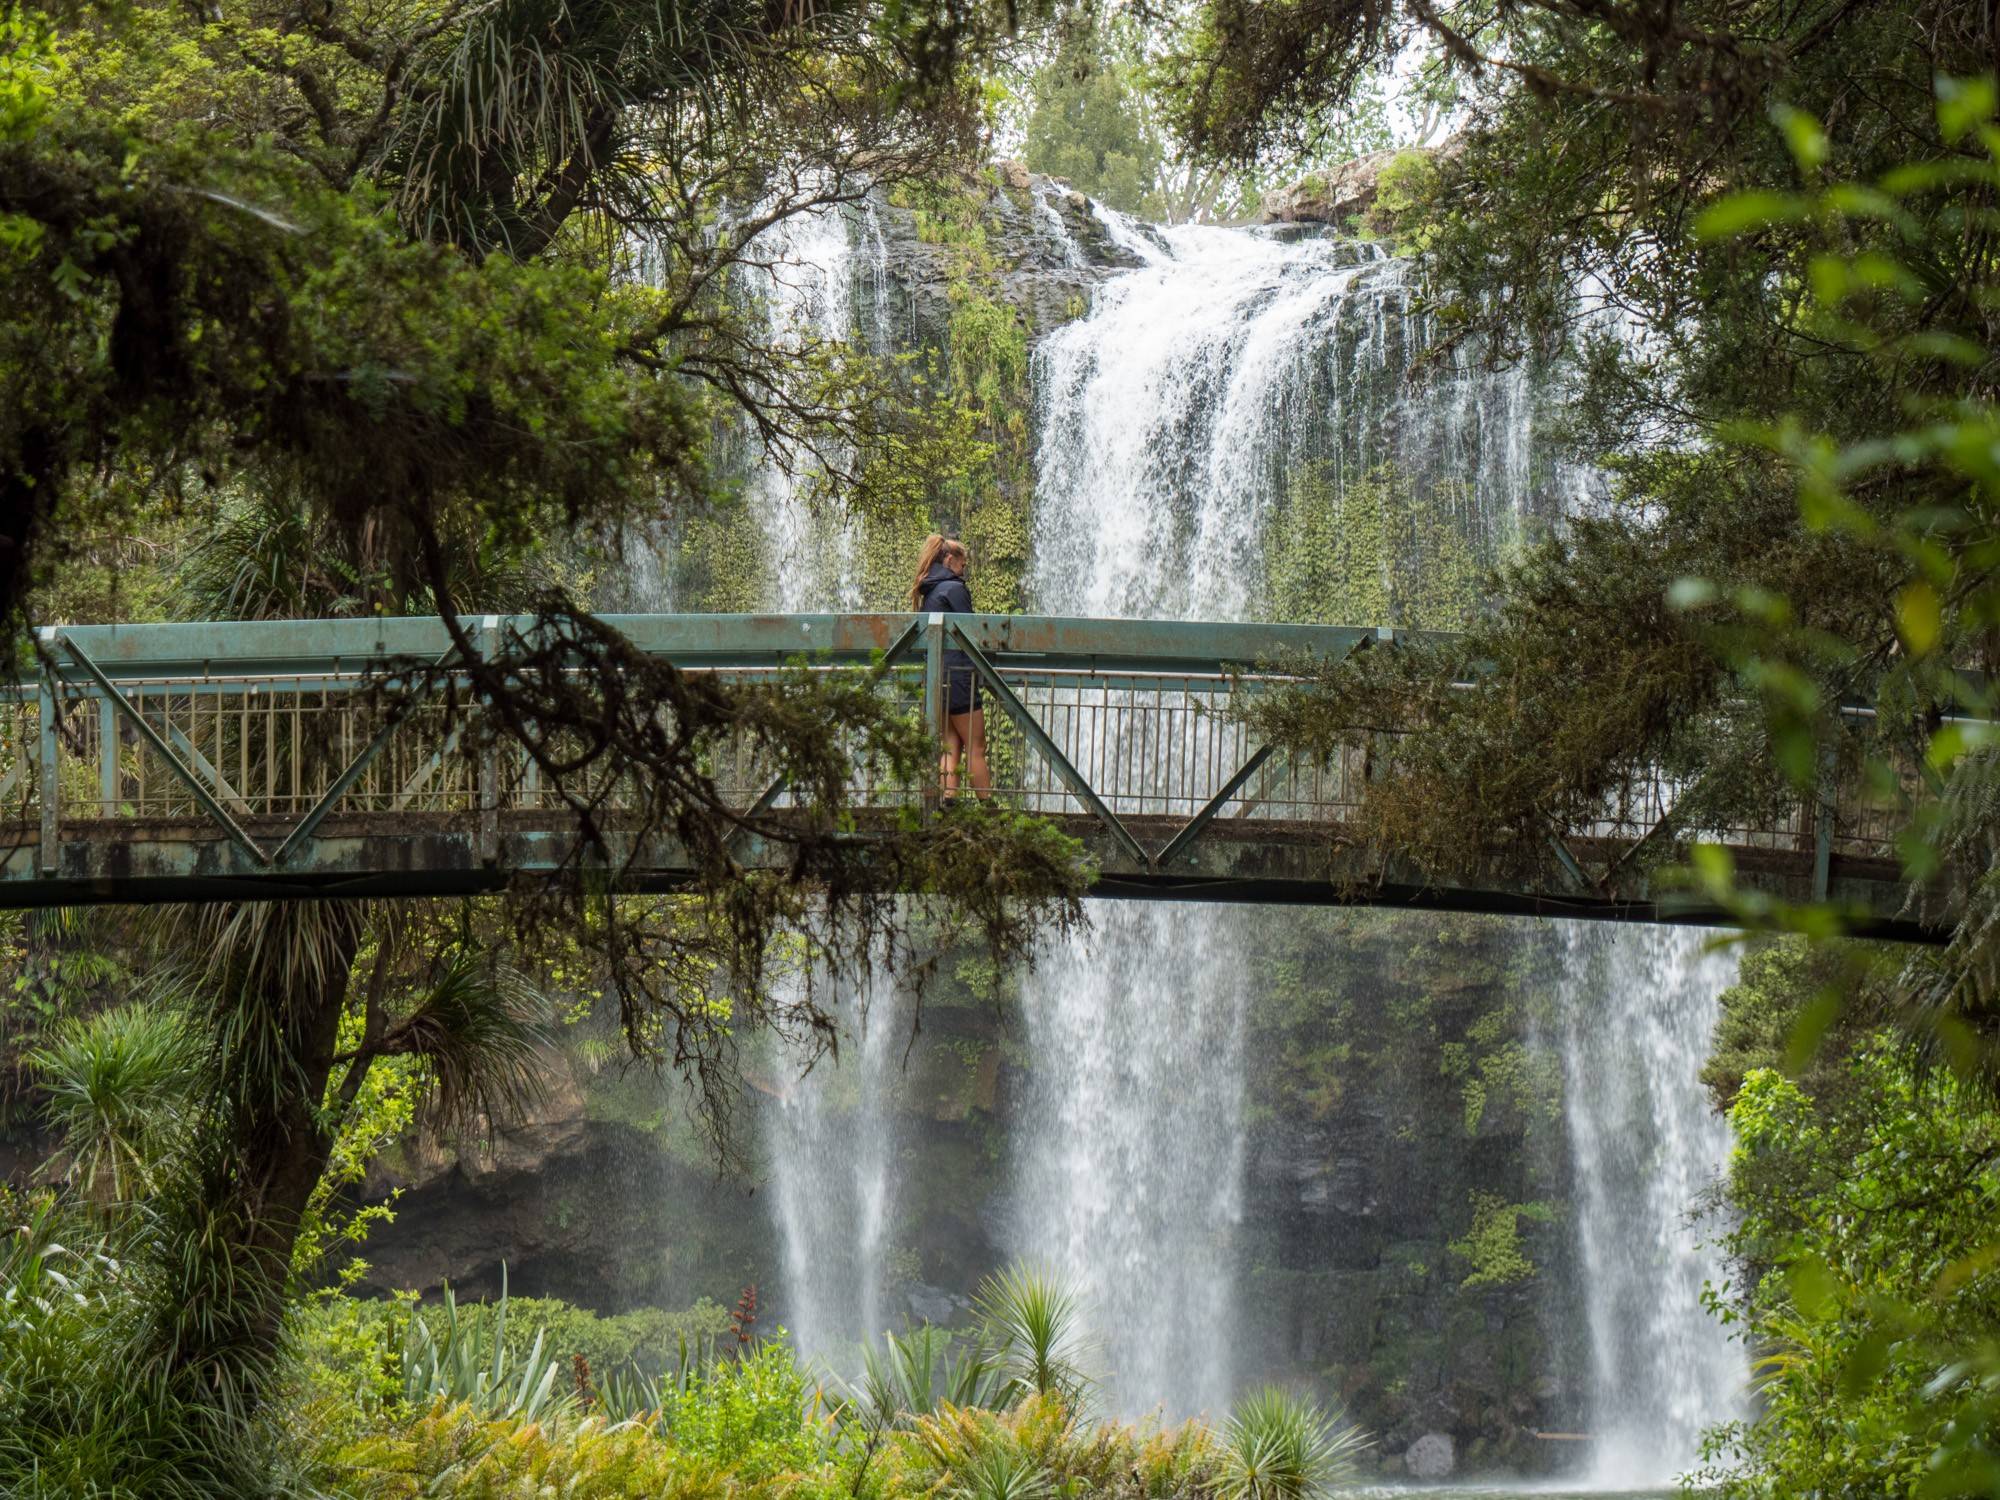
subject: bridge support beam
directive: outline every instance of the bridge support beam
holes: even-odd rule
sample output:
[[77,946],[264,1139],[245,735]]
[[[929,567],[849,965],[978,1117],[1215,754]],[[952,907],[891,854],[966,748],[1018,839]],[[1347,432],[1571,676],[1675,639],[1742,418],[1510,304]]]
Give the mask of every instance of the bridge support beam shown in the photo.
[[996,698],[1038,752],[1090,812],[1096,816],[1121,849],[1143,865],[1152,863],[1144,848],[1058,748],[1026,706],[1021,703],[986,656],[961,632],[957,633],[957,646],[964,652]]
[[[93,680],[106,699],[106,709],[121,711],[188,788],[200,806],[230,838],[260,865],[269,865],[272,857],[252,839],[192,768],[186,764],[170,742],[117,687],[93,659],[58,630],[48,640],[49,649],[65,649],[72,660]],[[57,856],[54,819],[59,794],[55,784],[55,685],[53,675],[45,669],[42,716],[44,780],[43,822],[44,860]]]

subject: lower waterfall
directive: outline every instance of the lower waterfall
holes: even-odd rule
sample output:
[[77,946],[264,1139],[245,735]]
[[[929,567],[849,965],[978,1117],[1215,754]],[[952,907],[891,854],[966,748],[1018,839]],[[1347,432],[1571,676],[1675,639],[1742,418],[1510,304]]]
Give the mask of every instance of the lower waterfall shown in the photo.
[[1722,1273],[1718,1255],[1694,1217],[1700,1195],[1726,1164],[1730,1133],[1699,1082],[1722,991],[1734,978],[1734,961],[1707,950],[1711,935],[1679,928],[1566,924],[1560,1013],[1565,1107],[1573,1168],[1573,1201],[1590,1365],[1590,1482],[1610,1488],[1663,1483],[1695,1465],[1703,1428],[1743,1414],[1746,1372],[1741,1351],[1701,1304],[1702,1286]]
[[[1420,487],[1448,470],[1478,476],[1457,519],[1468,553],[1483,557],[1516,528],[1529,486],[1524,378],[1464,369],[1411,396],[1404,376],[1424,344],[1402,267],[1374,247],[1328,237],[1190,228],[1146,231],[1107,214],[1117,240],[1149,263],[1100,287],[1090,313],[1043,339],[1036,356],[1039,439],[1034,520],[1033,607],[1047,613],[1154,618],[1312,618],[1261,585],[1279,545],[1270,524],[1301,473],[1327,474],[1336,494],[1392,463]],[[1023,987],[1035,1077],[1033,1108],[1014,1139],[1014,1249],[1064,1274],[1083,1293],[1114,1403],[1126,1410],[1219,1411],[1233,1399],[1245,1118],[1242,1036],[1251,976],[1244,914],[1215,906],[1099,909],[1093,934],[1046,953]],[[1338,599],[1306,606],[1339,613]]]
[[779,1101],[767,1142],[773,1164],[771,1189],[784,1257],[780,1309],[794,1348],[846,1375],[856,1372],[859,1344],[882,1334],[884,1271],[894,1193],[894,1138],[890,1099],[901,1049],[897,1011],[867,984],[842,983],[834,1007],[846,1037],[838,1055],[827,1054],[801,1075],[808,1058],[794,1047],[777,1048]]
[[1231,1327],[1238,1280],[1233,1231],[1241,1217],[1243,1130],[1242,1028],[1246,978],[1234,935],[1238,913],[1211,907],[1120,903],[1095,915],[1091,934],[1045,954],[1023,988],[1036,1079],[1015,1167],[1015,1246],[1026,1258],[1059,1271],[1083,1298],[1102,1374],[1118,1405],[1136,1412],[1160,1405],[1176,1415],[1225,1409],[1234,1392]]

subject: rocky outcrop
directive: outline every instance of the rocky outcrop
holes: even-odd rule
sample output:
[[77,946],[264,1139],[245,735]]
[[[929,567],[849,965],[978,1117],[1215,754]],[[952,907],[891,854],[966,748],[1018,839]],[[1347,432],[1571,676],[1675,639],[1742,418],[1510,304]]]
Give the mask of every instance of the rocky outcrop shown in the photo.
[[[1081,314],[1091,293],[1107,276],[1142,263],[1139,255],[1117,237],[1090,199],[1061,180],[1031,173],[1019,161],[1002,161],[973,188],[983,199],[978,232],[984,249],[992,258],[1001,293],[1026,329],[1038,334]],[[950,294],[961,264],[961,246],[952,236],[928,230],[918,209],[892,200],[870,203],[881,232],[875,243],[879,274],[857,288],[857,315],[863,326],[897,330],[899,346],[942,346],[952,310]]]
[[1312,174],[1288,186],[1270,190],[1261,201],[1260,221],[1267,224],[1316,223],[1344,227],[1353,219],[1367,214],[1376,204],[1382,171],[1402,153],[1392,149],[1356,158],[1324,172]]

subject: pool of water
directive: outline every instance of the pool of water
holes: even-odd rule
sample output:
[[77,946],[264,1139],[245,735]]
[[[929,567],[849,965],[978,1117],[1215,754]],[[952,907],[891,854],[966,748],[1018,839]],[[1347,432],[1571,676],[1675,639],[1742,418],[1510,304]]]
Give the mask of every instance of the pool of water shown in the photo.
[[1613,1490],[1579,1487],[1561,1482],[1496,1481],[1424,1485],[1415,1483],[1358,1485],[1334,1491],[1345,1500],[1559,1500],[1638,1500],[1673,1500],[1679,1493],[1677,1489]]

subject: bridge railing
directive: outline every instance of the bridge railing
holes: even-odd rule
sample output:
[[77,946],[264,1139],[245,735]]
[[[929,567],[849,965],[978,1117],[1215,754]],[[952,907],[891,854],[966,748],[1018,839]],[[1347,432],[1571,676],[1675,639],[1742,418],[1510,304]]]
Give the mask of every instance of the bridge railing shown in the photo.
[[[414,669],[445,661],[451,640],[437,619],[72,627],[44,632],[38,652],[0,700],[0,846],[39,845],[38,864],[52,870],[63,839],[137,837],[146,826],[204,824],[267,867],[304,859],[325,820],[493,817],[553,812],[557,798],[517,746],[490,744],[470,707],[394,690]],[[1394,645],[1397,632],[1321,627],[1084,620],[1020,616],[613,616],[638,647],[688,671],[775,684],[798,672],[865,672],[912,717],[942,728],[945,651],[965,651],[982,687],[998,796],[1032,813],[1095,817],[1130,859],[1160,869],[1220,823],[1274,832],[1276,824],[1328,833],[1360,805],[1368,767],[1362,751],[1343,751],[1326,763],[1288,756],[1258,744],[1238,713],[1246,697],[1289,681],[1281,664]],[[1848,788],[1735,826],[1676,829],[1744,849],[1803,854],[1888,859],[1907,809]],[[1689,789],[1670,775],[1636,767],[1587,824],[1561,831],[1564,839],[1631,845],[1655,833]],[[748,740],[717,743],[710,771],[722,792],[742,807],[783,805],[789,794]],[[859,803],[887,807],[921,804],[931,784],[896,784],[864,766],[852,789]],[[489,656],[536,630],[533,620],[473,616],[462,623]]]

